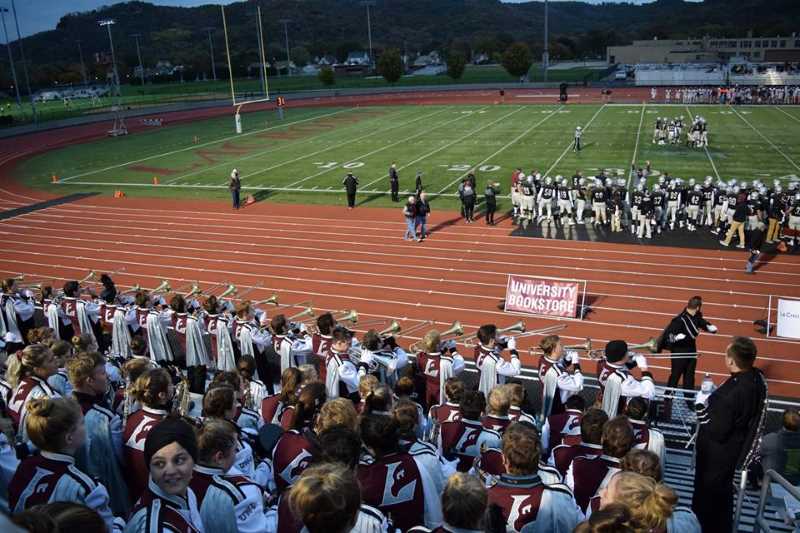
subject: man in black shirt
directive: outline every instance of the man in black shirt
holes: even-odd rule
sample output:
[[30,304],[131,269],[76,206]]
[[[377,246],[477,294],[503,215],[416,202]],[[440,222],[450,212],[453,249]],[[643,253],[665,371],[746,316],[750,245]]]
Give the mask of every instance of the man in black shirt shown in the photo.
[[396,163],[393,162],[390,167],[389,172],[391,196],[393,202],[398,202],[399,200],[398,193],[399,195],[399,176],[396,167]]
[[753,365],[757,356],[757,349],[753,341],[746,337],[734,337],[726,349],[725,364],[732,375],[707,398],[706,405],[698,409],[699,430],[697,435],[695,477],[692,509],[696,514],[704,533],[730,533],[733,523],[734,477],[736,469],[747,469],[754,459],[759,434],[762,430],[766,412],[767,385],[763,373]]
[[347,203],[349,209],[353,209],[355,205],[355,201],[357,188],[359,182],[357,178],[356,178],[350,171],[344,179],[342,183],[345,187],[347,195]]

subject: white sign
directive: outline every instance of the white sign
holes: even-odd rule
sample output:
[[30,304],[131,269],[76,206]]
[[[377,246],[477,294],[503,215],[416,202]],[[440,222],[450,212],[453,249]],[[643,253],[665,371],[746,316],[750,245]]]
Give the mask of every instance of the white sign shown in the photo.
[[779,299],[777,309],[777,336],[795,339],[800,339],[800,300]]

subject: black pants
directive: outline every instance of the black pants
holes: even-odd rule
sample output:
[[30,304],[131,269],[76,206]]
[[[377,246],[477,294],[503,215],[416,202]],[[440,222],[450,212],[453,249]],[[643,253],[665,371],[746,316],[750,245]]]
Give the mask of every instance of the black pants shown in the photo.
[[490,204],[486,204],[486,206],[485,219],[488,224],[494,224],[494,216],[496,209],[496,205]]
[[[668,379],[668,387],[676,387],[681,378],[683,379],[683,388],[685,389],[694,390],[694,382],[697,359],[693,357],[692,358],[678,359],[675,358],[671,359],[671,373]],[[693,403],[693,399],[686,401]]]
[[392,201],[396,202],[399,201],[399,196],[398,198],[399,190],[399,182],[395,181],[391,181],[390,186],[391,184],[391,195]]
[[237,188],[236,190],[231,190],[232,200],[232,206],[235,210],[240,208],[240,192]]
[[692,504],[692,508],[698,519],[704,533],[728,533],[732,530],[734,501],[735,494],[733,486],[734,476],[734,469],[732,464],[725,464],[721,461],[715,460],[698,451],[697,462],[695,470],[694,492]]
[[355,205],[356,191],[347,191],[347,201],[348,207],[353,208]]
[[468,198],[464,200],[464,215],[466,220],[473,220],[473,217],[475,202],[474,198]]

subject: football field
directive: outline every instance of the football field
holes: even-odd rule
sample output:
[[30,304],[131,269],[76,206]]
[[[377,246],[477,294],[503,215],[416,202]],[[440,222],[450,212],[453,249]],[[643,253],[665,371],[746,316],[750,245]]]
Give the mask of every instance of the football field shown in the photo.
[[[501,181],[504,195],[512,169],[537,170],[548,176],[571,175],[578,169],[591,176],[602,168],[627,180],[631,164],[642,165],[649,160],[657,177],[660,172],[683,178],[759,179],[767,183],[800,175],[800,108],[788,106],[742,106],[618,104],[596,105],[416,105],[288,109],[283,122],[272,112],[242,114],[244,133],[235,135],[232,117],[199,120],[61,148],[28,159],[17,165],[16,174],[23,183],[61,193],[123,190],[126,194],[183,197],[221,197],[227,195],[227,180],[232,168],[240,169],[244,192],[282,201],[314,203],[342,203],[342,181],[348,171],[359,177],[361,201],[368,197],[372,205],[389,205],[387,169],[396,161],[402,190],[413,189],[416,172],[422,172],[425,190],[444,196],[438,205],[454,205],[457,185],[470,170],[476,169],[479,193],[487,180]],[[652,144],[655,117],[682,117],[689,123],[694,115],[702,115],[709,124],[709,149]],[[583,151],[575,153],[571,144],[576,126],[583,126]],[[50,183],[54,173],[60,183]]]

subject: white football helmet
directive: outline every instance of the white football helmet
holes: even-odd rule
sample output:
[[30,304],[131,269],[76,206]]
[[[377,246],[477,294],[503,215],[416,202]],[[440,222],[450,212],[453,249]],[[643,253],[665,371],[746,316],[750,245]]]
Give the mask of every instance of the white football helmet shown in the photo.
[[551,185],[552,183],[552,178],[548,176],[548,177],[545,178],[545,184],[547,185]]
[[659,192],[661,189],[660,185],[658,183],[654,183],[652,188],[653,190],[653,192]]
[[689,181],[689,186],[694,186],[696,184],[696,180],[694,178],[690,178]]
[[697,192],[701,191],[702,187],[700,186],[702,185],[696,184],[694,186],[694,191],[698,191]]

